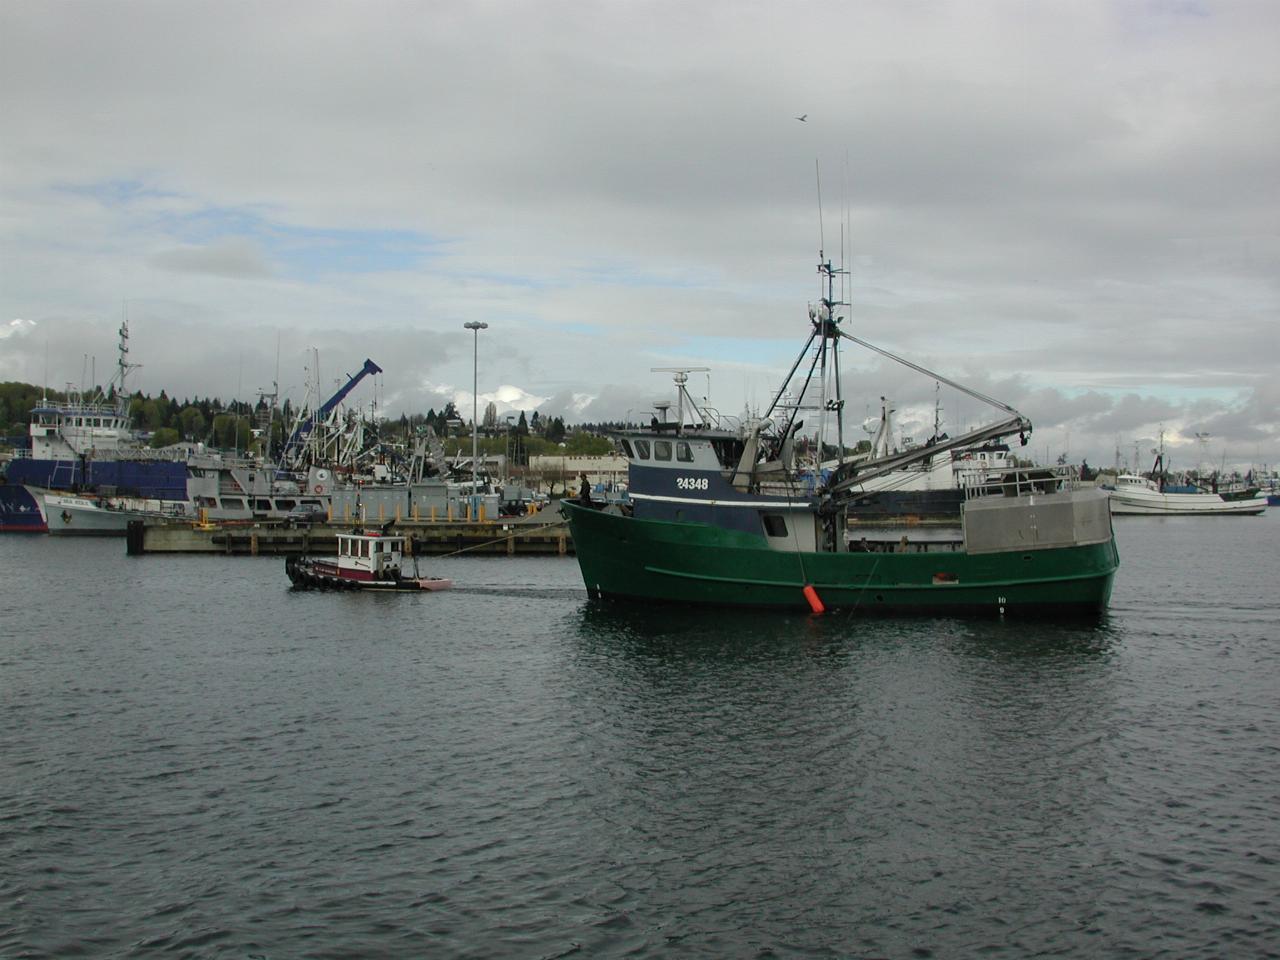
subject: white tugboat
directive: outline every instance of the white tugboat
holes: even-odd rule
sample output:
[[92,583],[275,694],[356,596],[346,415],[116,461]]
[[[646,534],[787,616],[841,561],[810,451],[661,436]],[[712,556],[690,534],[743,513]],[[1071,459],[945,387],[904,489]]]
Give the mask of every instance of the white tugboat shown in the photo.
[[337,556],[311,557],[291,556],[286,559],[286,572],[294,586],[302,589],[438,591],[451,588],[452,579],[419,576],[415,557],[413,575],[408,577],[403,569],[405,536],[358,530],[337,535]]

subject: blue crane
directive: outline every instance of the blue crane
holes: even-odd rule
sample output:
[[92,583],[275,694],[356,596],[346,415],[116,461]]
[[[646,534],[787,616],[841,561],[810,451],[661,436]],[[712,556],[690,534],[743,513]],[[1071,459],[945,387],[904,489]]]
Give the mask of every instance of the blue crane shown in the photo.
[[323,421],[350,393],[366,376],[383,372],[381,368],[370,359],[366,359],[362,368],[355,375],[349,375],[348,382],[344,385],[313,413],[306,417],[294,430],[286,442],[280,458],[280,465],[283,467],[294,462],[300,454],[317,422]]

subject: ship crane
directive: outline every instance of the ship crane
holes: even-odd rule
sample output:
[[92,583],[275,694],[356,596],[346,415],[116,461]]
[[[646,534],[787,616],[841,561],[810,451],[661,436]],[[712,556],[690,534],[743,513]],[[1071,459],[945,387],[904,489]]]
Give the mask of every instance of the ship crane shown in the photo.
[[382,369],[370,359],[366,359],[362,368],[353,375],[349,375],[347,382],[313,413],[304,418],[295,428],[287,440],[281,455],[280,464],[281,469],[294,466],[299,462],[312,432],[318,422],[323,422],[328,416],[356,387],[366,376],[382,373]]

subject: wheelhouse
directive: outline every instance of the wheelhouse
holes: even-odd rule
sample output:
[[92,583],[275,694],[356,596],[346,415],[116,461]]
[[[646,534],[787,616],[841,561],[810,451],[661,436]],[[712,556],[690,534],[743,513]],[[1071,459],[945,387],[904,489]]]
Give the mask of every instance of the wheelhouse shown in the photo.
[[402,562],[405,538],[401,536],[392,536],[376,534],[337,534],[337,563],[340,574],[362,579],[380,580],[393,578],[399,574]]

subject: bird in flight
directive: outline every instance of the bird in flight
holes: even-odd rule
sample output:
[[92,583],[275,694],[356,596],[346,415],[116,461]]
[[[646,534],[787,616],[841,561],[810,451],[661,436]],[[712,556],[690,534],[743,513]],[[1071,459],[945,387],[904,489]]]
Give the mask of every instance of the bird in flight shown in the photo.
[[807,122],[807,113],[794,118],[802,122]]

